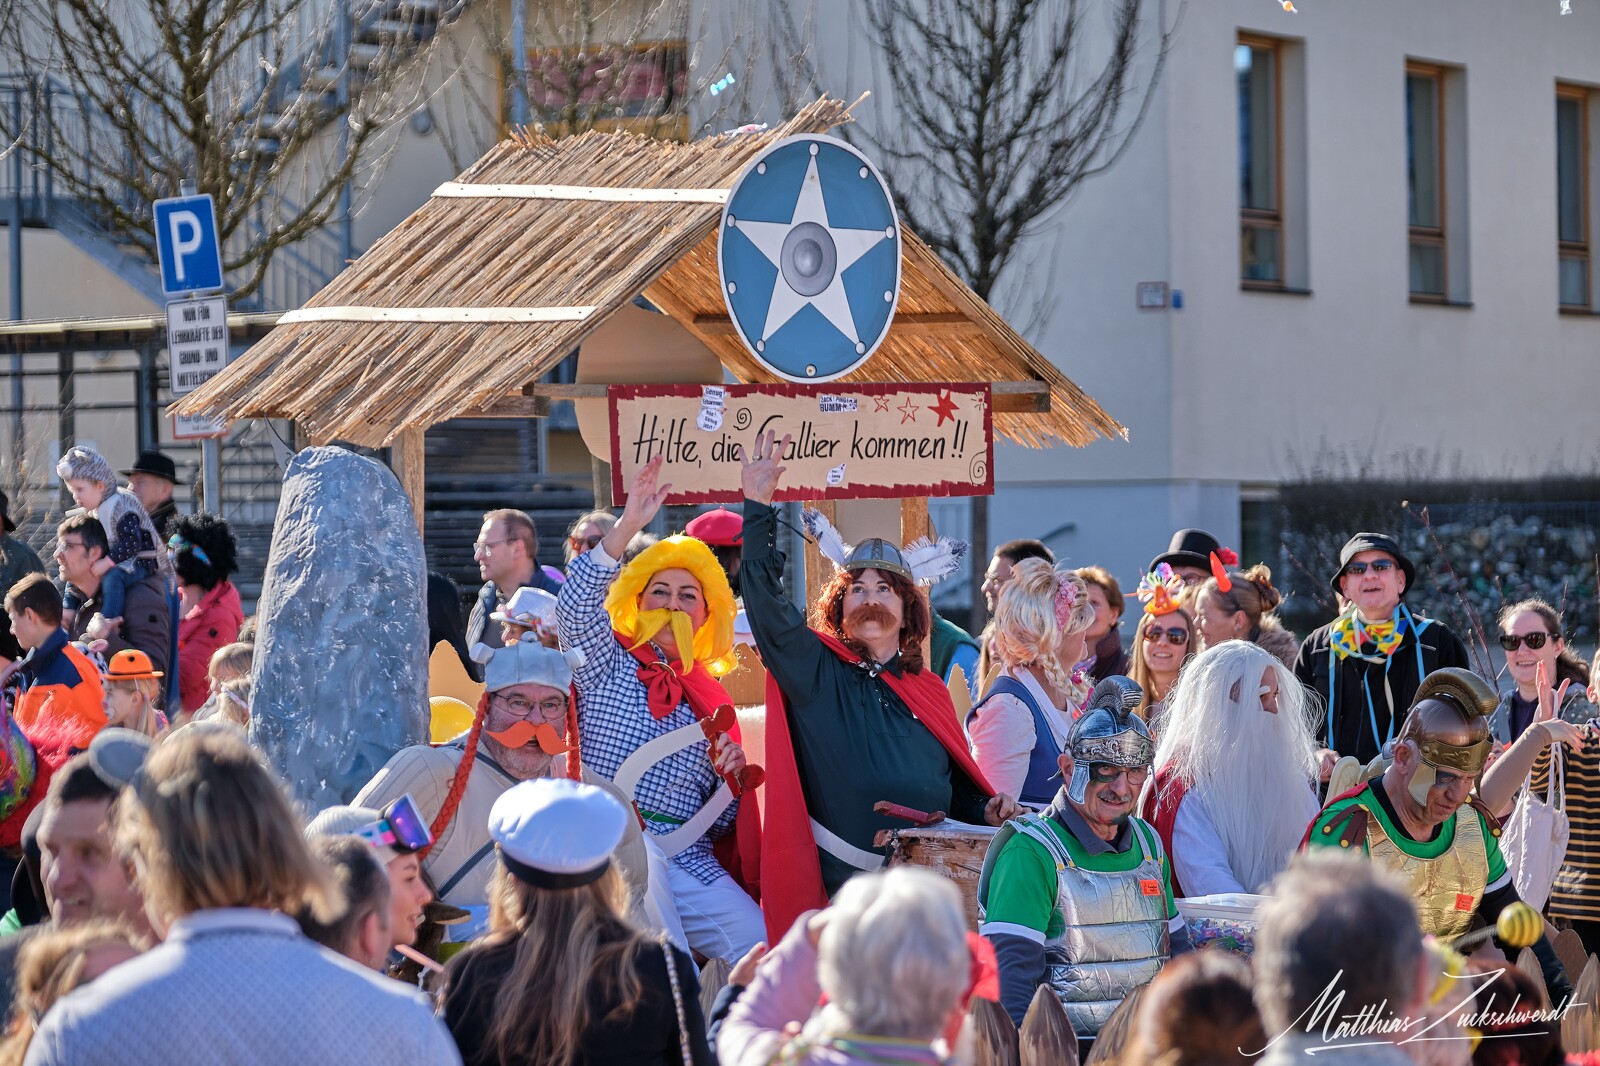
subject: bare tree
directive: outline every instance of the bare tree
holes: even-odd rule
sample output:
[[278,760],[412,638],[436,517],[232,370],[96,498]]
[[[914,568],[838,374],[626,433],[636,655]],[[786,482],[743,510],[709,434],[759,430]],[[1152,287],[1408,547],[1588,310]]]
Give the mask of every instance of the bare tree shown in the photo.
[[226,271],[235,297],[250,297],[261,285],[274,256],[347,210],[346,185],[370,157],[384,127],[417,108],[419,81],[405,74],[444,16],[443,0],[351,0],[348,4],[306,0],[54,0],[20,6],[22,37],[33,45],[22,52],[34,99],[21,129],[8,129],[12,117],[0,115],[0,131],[18,140],[33,166],[49,171],[56,197],[73,206],[115,241],[155,258],[151,202],[178,193],[187,181],[215,198]]
[[[1146,0],[875,0],[863,8],[893,90],[884,120],[866,135],[884,158],[902,218],[986,301],[1027,237],[1048,222],[1084,181],[1110,168],[1125,152],[1146,113],[1164,65],[1173,30],[1157,26],[1157,46],[1141,86],[1138,68]],[[1106,38],[1101,45],[1087,19],[1106,14]]]

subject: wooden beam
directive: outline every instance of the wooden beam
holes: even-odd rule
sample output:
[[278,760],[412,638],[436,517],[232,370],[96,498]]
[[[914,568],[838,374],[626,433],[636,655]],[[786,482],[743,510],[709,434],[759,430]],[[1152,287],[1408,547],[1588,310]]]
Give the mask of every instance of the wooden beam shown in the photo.
[[395,439],[391,447],[391,465],[404,490],[410,499],[419,534],[423,535],[425,502],[425,465],[424,448],[425,430],[419,429],[403,430]]
[[[929,313],[917,314],[903,313],[895,316],[889,331],[891,336],[919,337],[928,335],[957,333],[983,335],[983,327],[962,313]],[[736,337],[737,333],[728,314],[702,314],[694,315],[691,327],[699,334],[720,337]]]
[[[601,384],[556,384],[541,383],[523,387],[529,394],[515,393],[487,408],[469,413],[469,417],[535,417],[549,412],[536,410],[528,401],[605,398],[608,386]],[[993,409],[999,413],[1046,413],[1051,409],[1050,385],[1041,380],[991,382]]]
[[[808,538],[802,538],[804,542],[805,574],[805,599],[801,611],[809,612],[810,606],[818,601],[823,586],[834,572],[834,564],[822,555],[816,544]],[[806,501],[803,506],[816,511],[833,524],[837,523],[836,504],[833,500]]]

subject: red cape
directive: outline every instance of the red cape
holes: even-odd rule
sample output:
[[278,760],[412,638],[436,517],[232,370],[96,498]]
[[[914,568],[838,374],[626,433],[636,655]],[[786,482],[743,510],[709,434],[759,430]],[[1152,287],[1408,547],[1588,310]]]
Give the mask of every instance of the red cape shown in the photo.
[[[1173,854],[1173,836],[1176,815],[1187,790],[1183,782],[1175,777],[1169,765],[1156,772],[1154,784],[1147,796],[1140,816],[1156,829],[1170,862]],[[1178,879],[1175,862],[1172,866],[1172,890],[1175,898],[1182,898],[1184,894]]]
[[[713,842],[713,853],[719,862],[743,889],[759,902],[762,843],[762,826],[756,793],[753,789],[741,793],[733,831]],[[666,664],[682,683],[683,693],[697,721],[710,716],[721,706],[733,707],[733,700],[719,680],[712,676],[703,663],[695,662],[688,674],[684,674],[672,663]],[[630,653],[641,666],[651,664],[657,661],[642,649],[631,649]],[[741,731],[736,719],[727,736],[742,747]],[[627,639],[614,631],[614,636],[625,650],[629,647]]]
[[[761,837],[760,892],[770,943],[777,944],[797,917],[808,910],[825,907],[829,903],[823,887],[819,860],[797,767],[790,730],[789,712],[783,694],[769,673],[767,681],[765,779],[767,809]],[[898,675],[886,670],[878,675],[942,744],[958,768],[987,796],[995,794],[970,754],[945,683],[929,670]],[[843,662],[854,664],[862,659],[833,637],[813,630],[820,641]]]

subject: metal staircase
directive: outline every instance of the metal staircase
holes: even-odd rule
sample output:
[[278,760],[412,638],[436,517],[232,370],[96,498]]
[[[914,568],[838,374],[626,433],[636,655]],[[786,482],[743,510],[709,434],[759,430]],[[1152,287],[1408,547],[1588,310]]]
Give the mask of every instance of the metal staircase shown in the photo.
[[[324,125],[344,113],[343,103],[380,69],[409,59],[459,12],[465,0],[346,0],[333,34],[308,35],[304,53],[275,83],[277,99],[269,101],[255,127],[251,153],[268,159],[279,152],[285,122],[302,120],[308,114]],[[156,265],[143,248],[123,239],[98,208],[67,192],[69,186],[37,155],[22,148],[0,166],[0,218],[17,217],[23,226],[52,228],[159,307],[164,301]],[[112,149],[119,141],[109,119],[86,106],[68,85],[51,76],[0,74],[0,113],[8,130],[29,130],[25,142],[37,137],[62,138],[66,151],[49,153],[79,160],[93,159],[97,144]],[[351,241],[348,187],[337,219],[296,243],[276,251],[260,287],[250,298],[230,303],[236,310],[279,310],[299,307],[330,280],[358,253]],[[259,240],[264,226],[254,224],[238,228],[226,243],[225,258]],[[298,205],[280,193],[262,214],[293,217]],[[118,207],[146,212],[131,189],[108,190]]]

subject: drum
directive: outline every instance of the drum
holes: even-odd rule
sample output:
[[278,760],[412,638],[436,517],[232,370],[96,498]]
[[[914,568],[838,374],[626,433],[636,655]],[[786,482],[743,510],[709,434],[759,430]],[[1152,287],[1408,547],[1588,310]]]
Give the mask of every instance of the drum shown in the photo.
[[877,844],[888,847],[888,866],[907,864],[925,867],[955,883],[961,894],[969,926],[975,932],[978,926],[977,889],[985,855],[998,827],[979,826],[946,820],[931,826],[882,831],[878,835]]

